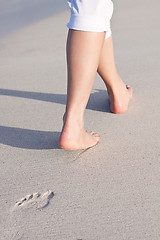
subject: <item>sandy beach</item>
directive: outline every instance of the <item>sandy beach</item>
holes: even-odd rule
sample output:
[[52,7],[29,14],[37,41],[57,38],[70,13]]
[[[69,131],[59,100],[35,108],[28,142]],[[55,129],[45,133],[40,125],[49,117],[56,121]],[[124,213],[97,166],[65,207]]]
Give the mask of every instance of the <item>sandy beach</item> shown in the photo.
[[134,88],[134,96],[126,114],[118,115],[110,113],[108,96],[104,84],[98,75],[95,79],[91,95],[85,113],[85,128],[99,133],[102,141],[94,148],[84,151],[68,151],[60,149],[57,144],[62,125],[62,117],[65,109],[66,95],[66,72],[65,45],[67,33],[66,25],[69,18],[69,12],[65,1],[42,1],[20,0],[7,1],[1,0],[0,6],[0,117],[0,240],[156,240],[160,239],[160,112],[159,108],[160,96],[159,92],[160,58],[159,8],[160,4],[158,0],[151,1],[147,0],[135,1],[128,0],[114,1],[115,8],[112,23],[112,30],[115,49],[115,56],[118,70],[125,82]]

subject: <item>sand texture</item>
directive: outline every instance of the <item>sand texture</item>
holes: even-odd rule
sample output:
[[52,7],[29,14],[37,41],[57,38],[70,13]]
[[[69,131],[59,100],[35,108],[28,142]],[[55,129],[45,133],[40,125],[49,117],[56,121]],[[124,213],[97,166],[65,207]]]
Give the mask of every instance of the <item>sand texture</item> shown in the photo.
[[[1,21],[0,56],[0,212],[0,240],[156,240],[160,239],[160,92],[160,51],[159,14],[160,2],[156,0],[152,1],[146,0],[128,0],[114,1],[115,10],[112,22],[112,29],[117,67],[124,81],[133,87],[134,95],[127,113],[120,115],[110,114],[108,98],[104,84],[97,74],[85,115],[85,126],[88,131],[93,130],[99,133],[102,141],[94,148],[84,152],[80,151],[67,151],[59,149],[57,142],[62,125],[62,116],[65,110],[66,94],[66,73],[65,44],[67,33],[66,24],[69,18],[68,10],[51,15],[52,1],[47,0],[44,14],[41,0],[41,16],[26,19],[25,9],[32,8],[32,2],[35,4],[39,1],[28,1],[28,8],[23,8],[21,13],[17,10],[17,18],[23,23],[19,25],[14,24],[7,27],[4,13],[0,15],[4,25]],[[7,16],[11,15],[6,11]]]

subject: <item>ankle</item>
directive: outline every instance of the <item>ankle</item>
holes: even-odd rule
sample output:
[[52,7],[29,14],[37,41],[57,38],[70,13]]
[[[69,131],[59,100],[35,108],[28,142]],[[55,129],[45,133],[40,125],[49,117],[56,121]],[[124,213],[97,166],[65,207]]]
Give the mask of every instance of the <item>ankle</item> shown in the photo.
[[84,128],[84,121],[82,116],[78,114],[74,114],[65,112],[64,117],[63,115],[63,120],[64,124],[63,128],[67,129],[65,130],[77,128],[82,129]]

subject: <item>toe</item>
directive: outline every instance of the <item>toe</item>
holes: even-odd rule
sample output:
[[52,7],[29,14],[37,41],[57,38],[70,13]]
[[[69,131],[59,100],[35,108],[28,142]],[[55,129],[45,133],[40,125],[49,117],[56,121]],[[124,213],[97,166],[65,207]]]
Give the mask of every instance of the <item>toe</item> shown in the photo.
[[133,91],[131,86],[130,85],[126,85],[127,90],[129,91],[130,97],[132,97],[132,96],[133,92],[132,94]]
[[126,88],[129,89],[132,87],[130,85],[126,85]]
[[100,137],[99,134],[92,131],[85,131],[88,133],[96,137]]
[[100,137],[98,133],[93,133],[92,135],[96,137]]

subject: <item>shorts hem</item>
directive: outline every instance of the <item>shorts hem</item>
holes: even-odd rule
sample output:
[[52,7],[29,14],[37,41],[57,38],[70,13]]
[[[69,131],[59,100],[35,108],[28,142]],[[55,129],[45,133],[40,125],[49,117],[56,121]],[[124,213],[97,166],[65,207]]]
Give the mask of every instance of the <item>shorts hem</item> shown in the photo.
[[74,14],[72,14],[70,18],[70,20],[67,25],[68,28],[71,29],[85,31],[102,32],[106,31],[110,31],[110,21],[107,21],[107,20],[100,17],[90,16],[82,16]]

